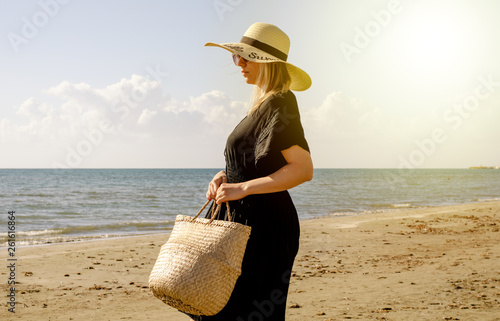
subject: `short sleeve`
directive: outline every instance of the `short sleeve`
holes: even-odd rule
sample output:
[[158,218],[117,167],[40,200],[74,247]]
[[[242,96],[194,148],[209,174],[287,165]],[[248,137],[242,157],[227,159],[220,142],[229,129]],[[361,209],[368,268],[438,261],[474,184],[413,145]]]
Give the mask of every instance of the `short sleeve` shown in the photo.
[[294,94],[290,92],[283,97],[279,97],[273,98],[270,102],[268,116],[257,138],[255,148],[255,163],[257,168],[262,167],[270,168],[273,172],[287,164],[281,152],[295,145],[297,145],[310,152],[304,133],[300,118],[300,115]]

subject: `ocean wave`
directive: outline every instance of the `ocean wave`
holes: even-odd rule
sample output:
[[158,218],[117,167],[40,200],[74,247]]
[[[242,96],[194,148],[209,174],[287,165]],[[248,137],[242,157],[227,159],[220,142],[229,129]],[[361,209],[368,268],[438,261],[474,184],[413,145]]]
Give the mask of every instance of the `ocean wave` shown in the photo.
[[14,195],[16,196],[25,197],[52,197],[56,196],[54,194],[36,193],[18,193]]
[[84,233],[86,234],[95,231],[120,231],[124,230],[145,229],[150,228],[154,229],[167,227],[168,226],[173,225],[174,221],[163,221],[131,221],[114,223],[97,225],[73,226],[62,228],[62,234],[75,234]]
[[495,197],[491,198],[476,198],[475,201],[480,202],[485,202],[496,201],[500,201],[500,197]]
[[63,230],[65,229],[60,228],[62,229],[50,229],[40,230],[24,231],[20,231],[16,232],[16,235],[19,237],[31,237],[35,236],[52,235],[56,235],[63,234]]
[[356,215],[358,213],[354,212],[333,212],[329,213],[329,216],[334,217],[340,217]]
[[410,208],[415,207],[410,203],[391,204],[387,203],[380,203],[378,204],[370,204],[370,207],[379,208]]
[[60,211],[55,213],[59,218],[59,216],[72,217],[78,216],[82,215],[82,213],[70,211]]

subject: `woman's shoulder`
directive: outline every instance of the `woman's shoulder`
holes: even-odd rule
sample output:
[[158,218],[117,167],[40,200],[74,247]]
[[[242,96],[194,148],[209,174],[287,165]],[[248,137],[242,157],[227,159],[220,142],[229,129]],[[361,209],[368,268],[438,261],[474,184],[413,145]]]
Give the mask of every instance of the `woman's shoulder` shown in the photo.
[[263,102],[262,107],[265,107],[262,109],[266,109],[273,110],[279,109],[285,106],[290,107],[297,107],[297,103],[296,98],[292,91],[288,91],[283,93],[281,92],[276,93],[272,95],[267,99]]
[[285,92],[280,92],[273,94],[270,98],[271,101],[280,102],[295,102],[296,104],[296,98],[293,92],[289,90]]

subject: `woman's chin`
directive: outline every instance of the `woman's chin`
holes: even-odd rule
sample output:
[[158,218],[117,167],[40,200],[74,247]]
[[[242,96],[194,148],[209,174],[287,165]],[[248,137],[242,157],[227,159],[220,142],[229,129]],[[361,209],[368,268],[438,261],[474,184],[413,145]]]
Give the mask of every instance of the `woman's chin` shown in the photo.
[[247,84],[254,85],[255,83],[256,82],[252,80],[246,77],[245,76],[245,81]]

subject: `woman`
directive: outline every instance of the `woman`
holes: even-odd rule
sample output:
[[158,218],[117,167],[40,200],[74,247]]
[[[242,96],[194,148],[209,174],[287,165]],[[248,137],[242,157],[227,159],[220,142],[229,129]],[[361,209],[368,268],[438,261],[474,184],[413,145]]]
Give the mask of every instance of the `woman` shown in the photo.
[[[262,320],[284,320],[289,280],[294,259],[299,247],[299,224],[296,210],[287,190],[313,178],[313,167],[308,145],[305,139],[295,95],[289,90],[307,90],[311,84],[311,79],[304,71],[286,62],[290,43],[286,34],[274,25],[256,22],[247,30],[240,43],[206,44],[223,48],[233,53],[234,63],[239,66],[246,83],[255,85],[253,106],[247,115],[237,126],[228,138],[225,151],[226,169],[215,175],[208,187],[207,199],[215,199],[217,204],[229,202],[231,211],[237,222],[251,226],[252,230],[243,261],[241,274],[227,306],[215,316],[191,316],[193,320],[202,321],[216,320],[233,321]],[[224,205],[217,219],[227,219],[226,210]]]

